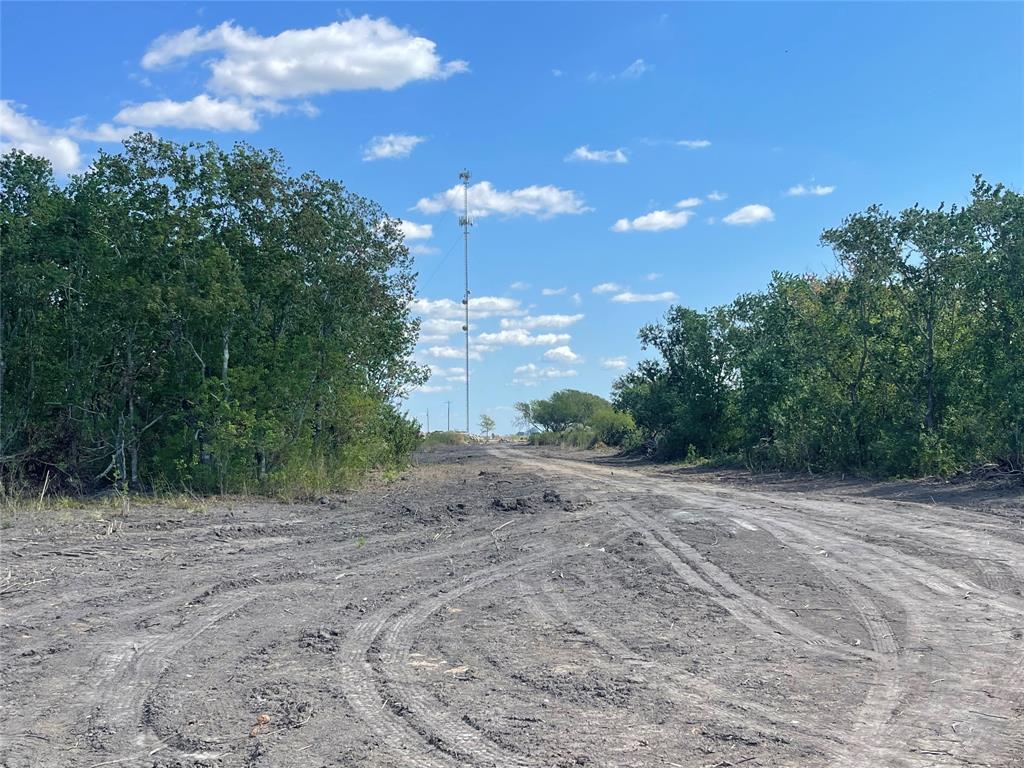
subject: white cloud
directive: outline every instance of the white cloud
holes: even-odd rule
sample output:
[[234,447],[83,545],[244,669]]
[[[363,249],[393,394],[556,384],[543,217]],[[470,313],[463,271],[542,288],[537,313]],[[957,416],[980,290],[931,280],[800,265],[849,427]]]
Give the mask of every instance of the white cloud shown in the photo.
[[437,385],[423,384],[414,389],[414,392],[425,393],[423,394],[437,393],[451,391],[453,386],[449,385]]
[[606,282],[593,286],[592,292],[597,294],[610,293],[623,290],[625,287],[613,282]]
[[644,277],[645,280],[650,281],[655,281],[661,278],[663,275],[662,273],[652,272],[651,273],[647,273]]
[[56,172],[62,174],[71,173],[79,169],[82,159],[79,144],[59,131],[54,130],[19,110],[17,105],[8,100],[0,100],[0,151],[5,152],[17,148],[29,154],[40,156],[49,160]]
[[617,220],[611,228],[614,232],[643,231],[654,232],[681,228],[686,225],[694,213],[688,210],[673,211],[657,210],[633,219],[623,218]]
[[773,221],[775,217],[773,212],[769,207],[759,204],[751,204],[739,208],[723,218],[724,223],[731,225],[751,225],[760,223]]
[[638,58],[623,70],[619,75],[619,77],[630,79],[638,78],[651,69],[651,67],[646,64],[642,58]]
[[205,62],[211,72],[209,87],[217,93],[272,99],[291,98],[334,91],[373,89],[393,90],[413,81],[445,78],[469,69],[465,61],[442,61],[433,42],[394,25],[388,19],[364,16],[315,28],[286,30],[269,38],[227,22],[206,32],[197,27],[156,39],[143,57],[142,66],[147,69],[160,69],[203,52],[216,51],[221,55]]
[[502,318],[499,325],[503,329],[510,329],[523,328],[529,330],[534,330],[540,328],[554,328],[559,329],[568,327],[578,322],[584,318],[583,314],[568,315],[564,314],[549,314],[547,315],[527,316],[519,318]]
[[558,288],[543,288],[540,293],[544,296],[550,296],[561,295],[566,293],[567,289],[566,287],[562,287]]
[[529,288],[531,284],[521,281],[517,281],[512,283],[509,287],[510,290],[524,290]]
[[583,361],[583,357],[572,351],[568,345],[563,345],[547,350],[543,355],[543,359],[553,361],[571,363],[578,363]]
[[707,195],[707,198],[712,201],[720,201],[725,200],[729,194],[721,192],[716,189]]
[[433,235],[432,224],[420,224],[406,220],[402,220],[398,225],[406,241],[430,239]]
[[72,138],[100,143],[119,143],[137,131],[134,126],[115,126],[109,123],[103,123],[91,129],[84,126],[84,118],[79,117],[72,120],[70,126],[66,129],[65,133]]
[[681,146],[690,149],[703,149],[711,146],[711,142],[706,139],[699,139],[695,140],[679,140],[675,142],[677,146]]
[[[426,349],[425,353],[432,357],[442,359],[463,359],[465,355],[465,348],[458,348],[450,346],[434,346]],[[474,360],[481,360],[480,350],[474,350],[471,346],[470,358]]]
[[564,74],[562,70],[556,68],[551,70],[551,73],[553,77],[560,77]]
[[798,184],[789,188],[786,193],[787,196],[803,196],[808,195],[821,196],[830,195],[837,187],[833,185],[828,186],[818,185],[807,187],[802,184]]
[[702,201],[699,197],[690,197],[681,200],[675,204],[675,208],[690,208],[695,207],[701,205]]
[[230,100],[222,100],[201,94],[190,100],[182,102],[167,99],[147,102],[123,108],[114,118],[117,122],[147,127],[163,126],[218,131],[253,131],[259,128],[255,108]]
[[624,150],[620,148],[612,150],[592,150],[586,145],[577,148],[564,159],[567,161],[576,161],[623,164],[628,162],[628,158]]
[[627,303],[675,301],[678,297],[676,293],[670,291],[648,294],[639,294],[627,291],[616,295],[612,297],[612,302]]
[[438,248],[431,246],[420,244],[414,244],[408,247],[408,249],[411,254],[422,255],[432,255],[441,252]]
[[512,385],[530,386],[534,386],[542,380],[572,377],[577,375],[577,371],[573,369],[560,369],[552,367],[540,367],[532,363],[520,366],[514,369],[514,376],[512,380]]
[[[425,318],[421,323],[421,329],[423,333],[435,337],[439,336],[446,338],[454,333],[462,331],[463,321],[455,319],[439,318]],[[420,338],[425,341],[425,336]]]
[[580,294],[581,293],[577,292],[571,295],[571,299],[574,305],[578,306],[582,304],[582,299]]
[[627,359],[623,356],[618,356],[612,357],[601,358],[600,364],[602,368],[610,370],[624,370],[627,366]]
[[[507,191],[496,190],[488,180],[469,186],[470,216],[480,218],[495,214],[509,216],[528,215],[543,219],[562,214],[579,214],[589,211],[578,193],[549,185],[545,186],[532,185],[524,188]],[[423,213],[436,214],[448,210],[459,212],[463,211],[463,186],[457,185],[430,198],[421,198],[414,207]]]
[[[481,296],[483,297],[471,297],[469,306],[473,320],[496,316],[509,316],[525,314],[525,310],[521,309],[519,300],[505,297]],[[424,318],[444,318],[457,319],[464,316],[464,308],[460,301],[445,298],[434,300],[418,298],[411,302],[410,308],[413,313]]]
[[383,159],[398,159],[408,157],[416,146],[425,141],[426,137],[404,134],[389,134],[387,135],[373,137],[365,149],[362,157],[363,161],[371,161]]
[[568,334],[545,333],[537,334],[531,334],[528,330],[520,328],[518,329],[504,329],[497,332],[479,334],[478,341],[486,345],[499,346],[551,346],[569,342],[572,337]]

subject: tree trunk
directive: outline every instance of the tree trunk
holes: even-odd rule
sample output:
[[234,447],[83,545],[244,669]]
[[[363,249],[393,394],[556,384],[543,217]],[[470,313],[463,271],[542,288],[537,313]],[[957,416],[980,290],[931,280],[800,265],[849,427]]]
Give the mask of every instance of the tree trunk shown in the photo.
[[224,328],[222,338],[223,342],[222,363],[222,382],[225,387],[227,386],[227,380],[230,354],[229,347],[230,332],[228,328]]

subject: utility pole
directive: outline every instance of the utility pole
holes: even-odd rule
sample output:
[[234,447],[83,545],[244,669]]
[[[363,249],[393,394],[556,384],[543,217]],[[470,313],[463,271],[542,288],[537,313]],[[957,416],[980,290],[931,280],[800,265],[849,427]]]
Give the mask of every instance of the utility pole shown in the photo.
[[451,433],[450,418],[450,411],[451,401],[447,399],[446,403],[447,407],[447,431]]
[[460,217],[459,222],[463,229],[464,239],[464,259],[465,281],[463,302],[465,322],[463,329],[465,333],[465,365],[466,387],[465,398],[466,420],[466,434],[470,434],[470,371],[469,367],[470,355],[469,297],[470,299],[468,260],[469,228],[472,223],[469,217],[468,196],[469,180],[471,176],[470,172],[464,169],[459,175],[464,189],[464,214]]
[[426,431],[428,435],[430,432],[430,422],[429,409],[430,408],[426,409]]

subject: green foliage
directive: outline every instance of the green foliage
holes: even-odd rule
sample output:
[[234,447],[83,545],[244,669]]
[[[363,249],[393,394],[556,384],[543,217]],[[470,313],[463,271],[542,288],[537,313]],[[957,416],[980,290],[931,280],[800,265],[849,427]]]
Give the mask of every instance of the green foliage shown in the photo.
[[480,418],[479,426],[483,434],[490,435],[496,427],[496,424],[492,417],[484,413]]
[[620,411],[616,411],[609,407],[598,409],[591,418],[589,425],[593,431],[595,440],[609,446],[622,446],[628,442],[636,429],[635,422],[630,414]]
[[614,410],[610,402],[596,395],[576,390],[558,390],[549,398],[517,403],[515,407],[523,424],[544,427],[543,431],[531,434],[531,443],[537,445],[566,445],[579,448],[590,448],[600,443],[611,446],[621,446],[633,438],[635,431],[633,419],[629,414]]
[[401,461],[418,441],[418,426],[396,411],[393,402],[425,376],[410,357],[419,329],[408,313],[415,278],[397,223],[372,203],[313,173],[290,176],[277,153],[239,144],[228,152],[212,145],[179,145],[138,133],[116,155],[101,153],[87,171],[59,189],[46,161],[13,151],[0,158],[0,245],[3,251],[0,452],[4,472],[39,477],[47,470],[58,473],[64,486],[81,489],[102,483],[223,490],[343,484],[360,471]]
[[464,434],[459,432],[449,432],[439,431],[429,433],[422,439],[421,446],[423,450],[430,450],[439,446],[445,446],[462,445],[466,443],[466,438]]
[[915,207],[894,216],[875,206],[824,232],[821,241],[834,249],[840,269],[825,277],[776,274],[766,291],[737,297],[731,304],[704,312],[674,306],[661,323],[640,329],[641,344],[659,354],[616,381],[612,402],[632,415],[643,435],[656,438],[665,457],[742,455],[753,468],[850,469],[885,474],[946,474],[976,463],[994,461],[1020,470],[1024,460],[1024,197],[978,178],[968,206],[930,211]]

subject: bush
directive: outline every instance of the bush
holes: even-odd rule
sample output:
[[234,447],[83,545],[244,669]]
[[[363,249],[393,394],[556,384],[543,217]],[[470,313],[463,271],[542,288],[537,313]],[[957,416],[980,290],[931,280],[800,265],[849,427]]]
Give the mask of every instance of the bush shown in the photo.
[[453,431],[440,431],[426,434],[422,439],[420,443],[420,449],[428,451],[441,446],[449,446],[462,445],[467,442],[465,434]]
[[590,425],[599,441],[609,446],[622,446],[636,430],[636,425],[631,415],[627,413],[610,409],[601,409],[594,414],[590,421]]

